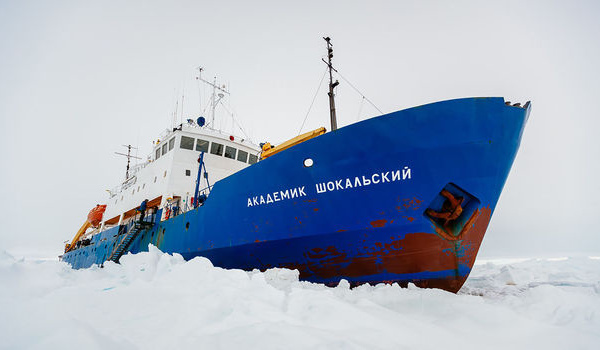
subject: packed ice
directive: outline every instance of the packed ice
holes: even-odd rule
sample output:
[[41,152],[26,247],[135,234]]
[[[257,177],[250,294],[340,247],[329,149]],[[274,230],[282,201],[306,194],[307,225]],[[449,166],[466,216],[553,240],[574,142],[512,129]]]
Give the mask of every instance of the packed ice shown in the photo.
[[479,261],[466,283],[458,294],[432,289],[383,284],[375,286],[365,285],[350,290],[347,280],[332,288],[298,280],[298,271],[274,268],[263,272],[220,269],[203,257],[186,261],[178,254],[168,255],[151,246],[149,252],[123,256],[120,264],[106,263],[104,267],[75,270],[57,259],[23,259],[0,250],[0,349],[189,349],[459,349],[593,349],[600,345],[600,259],[592,257]]

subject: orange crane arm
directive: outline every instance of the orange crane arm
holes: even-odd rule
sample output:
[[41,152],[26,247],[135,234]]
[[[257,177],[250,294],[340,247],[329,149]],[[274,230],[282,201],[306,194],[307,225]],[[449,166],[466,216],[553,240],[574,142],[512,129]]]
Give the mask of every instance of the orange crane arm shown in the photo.
[[67,245],[65,249],[65,253],[73,249],[76,243],[91,225],[91,224],[87,219],[77,232],[71,243]]
[[101,205],[97,204],[96,207],[91,210],[88,214],[87,219],[81,227],[77,232],[71,243],[65,246],[65,253],[70,251],[74,249],[75,245],[80,238],[85,234],[86,230],[90,227],[98,227],[103,217],[106,207],[106,205]]
[[261,156],[263,160],[264,159],[277,153],[287,149],[296,145],[323,134],[326,132],[326,128],[322,127],[317,129],[303,134],[289,140],[277,146],[273,146],[269,143],[263,144]]

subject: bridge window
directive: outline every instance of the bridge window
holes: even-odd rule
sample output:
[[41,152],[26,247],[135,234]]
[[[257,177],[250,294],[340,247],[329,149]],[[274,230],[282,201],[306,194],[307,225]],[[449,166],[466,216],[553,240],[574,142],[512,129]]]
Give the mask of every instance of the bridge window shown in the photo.
[[168,151],[168,145],[166,142],[162,147],[162,155],[165,155]]
[[249,157],[249,164],[254,164],[258,161],[258,157],[256,155],[250,154]]
[[237,160],[245,163],[247,162],[248,154],[247,152],[242,150],[238,150],[238,153]]
[[196,147],[196,151],[208,152],[209,148],[209,141],[204,140],[200,139],[197,139]]
[[180,144],[180,148],[184,149],[193,150],[194,144],[195,139],[190,137],[184,136],[182,136],[181,139]]
[[159,147],[156,151],[155,160],[159,158],[161,154],[160,153],[160,149]]
[[236,154],[236,150],[234,147],[226,146],[225,151],[225,157],[232,159],[235,159]]
[[211,152],[209,153],[221,156],[223,155],[223,150],[224,146],[221,144],[214,142],[213,142],[211,146]]
[[175,137],[174,137],[170,139],[168,143],[169,147],[169,151],[173,149],[174,147],[175,141]]

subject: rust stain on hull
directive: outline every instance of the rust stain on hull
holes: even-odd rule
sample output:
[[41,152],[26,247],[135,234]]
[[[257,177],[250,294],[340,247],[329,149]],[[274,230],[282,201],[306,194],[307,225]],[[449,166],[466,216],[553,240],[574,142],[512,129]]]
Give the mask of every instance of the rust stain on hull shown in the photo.
[[[307,263],[301,264],[288,264],[287,267],[300,270],[300,278],[307,279],[313,276],[325,279],[361,277],[386,273],[398,274],[398,275],[440,271],[455,270],[456,274],[452,277],[437,279],[380,281],[376,279],[368,283],[397,282],[404,286],[410,281],[420,287],[429,288],[438,288],[456,293],[462,286],[468,275],[459,276],[458,265],[466,266],[470,269],[473,265],[478,251],[491,217],[491,209],[488,207],[476,212],[465,227],[457,237],[428,232],[408,233],[402,239],[400,234],[387,243],[377,242],[372,245],[364,246],[360,252],[353,257],[349,257],[347,252],[341,251],[336,247],[315,248],[305,254],[308,259]],[[381,222],[372,226],[381,228],[387,221]]]
[[385,219],[381,219],[379,220],[371,221],[370,224],[374,227],[376,228],[383,227],[387,224],[388,221]]

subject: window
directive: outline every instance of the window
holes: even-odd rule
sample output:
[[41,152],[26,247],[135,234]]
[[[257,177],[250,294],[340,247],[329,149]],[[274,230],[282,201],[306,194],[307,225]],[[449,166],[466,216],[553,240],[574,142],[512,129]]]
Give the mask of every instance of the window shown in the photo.
[[185,175],[187,176],[191,176],[191,171],[189,170],[185,170]]
[[167,173],[167,172],[165,169],[163,177],[166,177]]
[[160,153],[160,149],[159,147],[156,151],[156,153],[155,160],[159,158],[161,154]]
[[175,137],[174,137],[170,139],[168,143],[169,147],[169,151],[173,149],[174,147],[175,141]]
[[183,136],[181,138],[180,144],[180,148],[184,149],[193,150],[194,142],[194,138]]
[[236,154],[236,150],[234,147],[226,146],[225,148],[225,152],[224,156],[231,159],[235,159]]
[[154,178],[154,183],[156,183],[157,179],[156,175]]
[[238,150],[238,153],[237,160],[245,163],[247,162],[248,154],[247,152],[242,150]]
[[208,152],[209,148],[209,141],[206,141],[201,139],[197,139],[196,147],[196,151]]
[[221,144],[214,142],[213,142],[211,146],[211,149],[210,153],[213,154],[221,156],[223,155],[223,150],[224,146]]
[[162,155],[165,155],[168,151],[168,145],[166,142],[162,147]]
[[254,164],[258,161],[258,157],[256,155],[250,154],[249,157],[249,164]]

